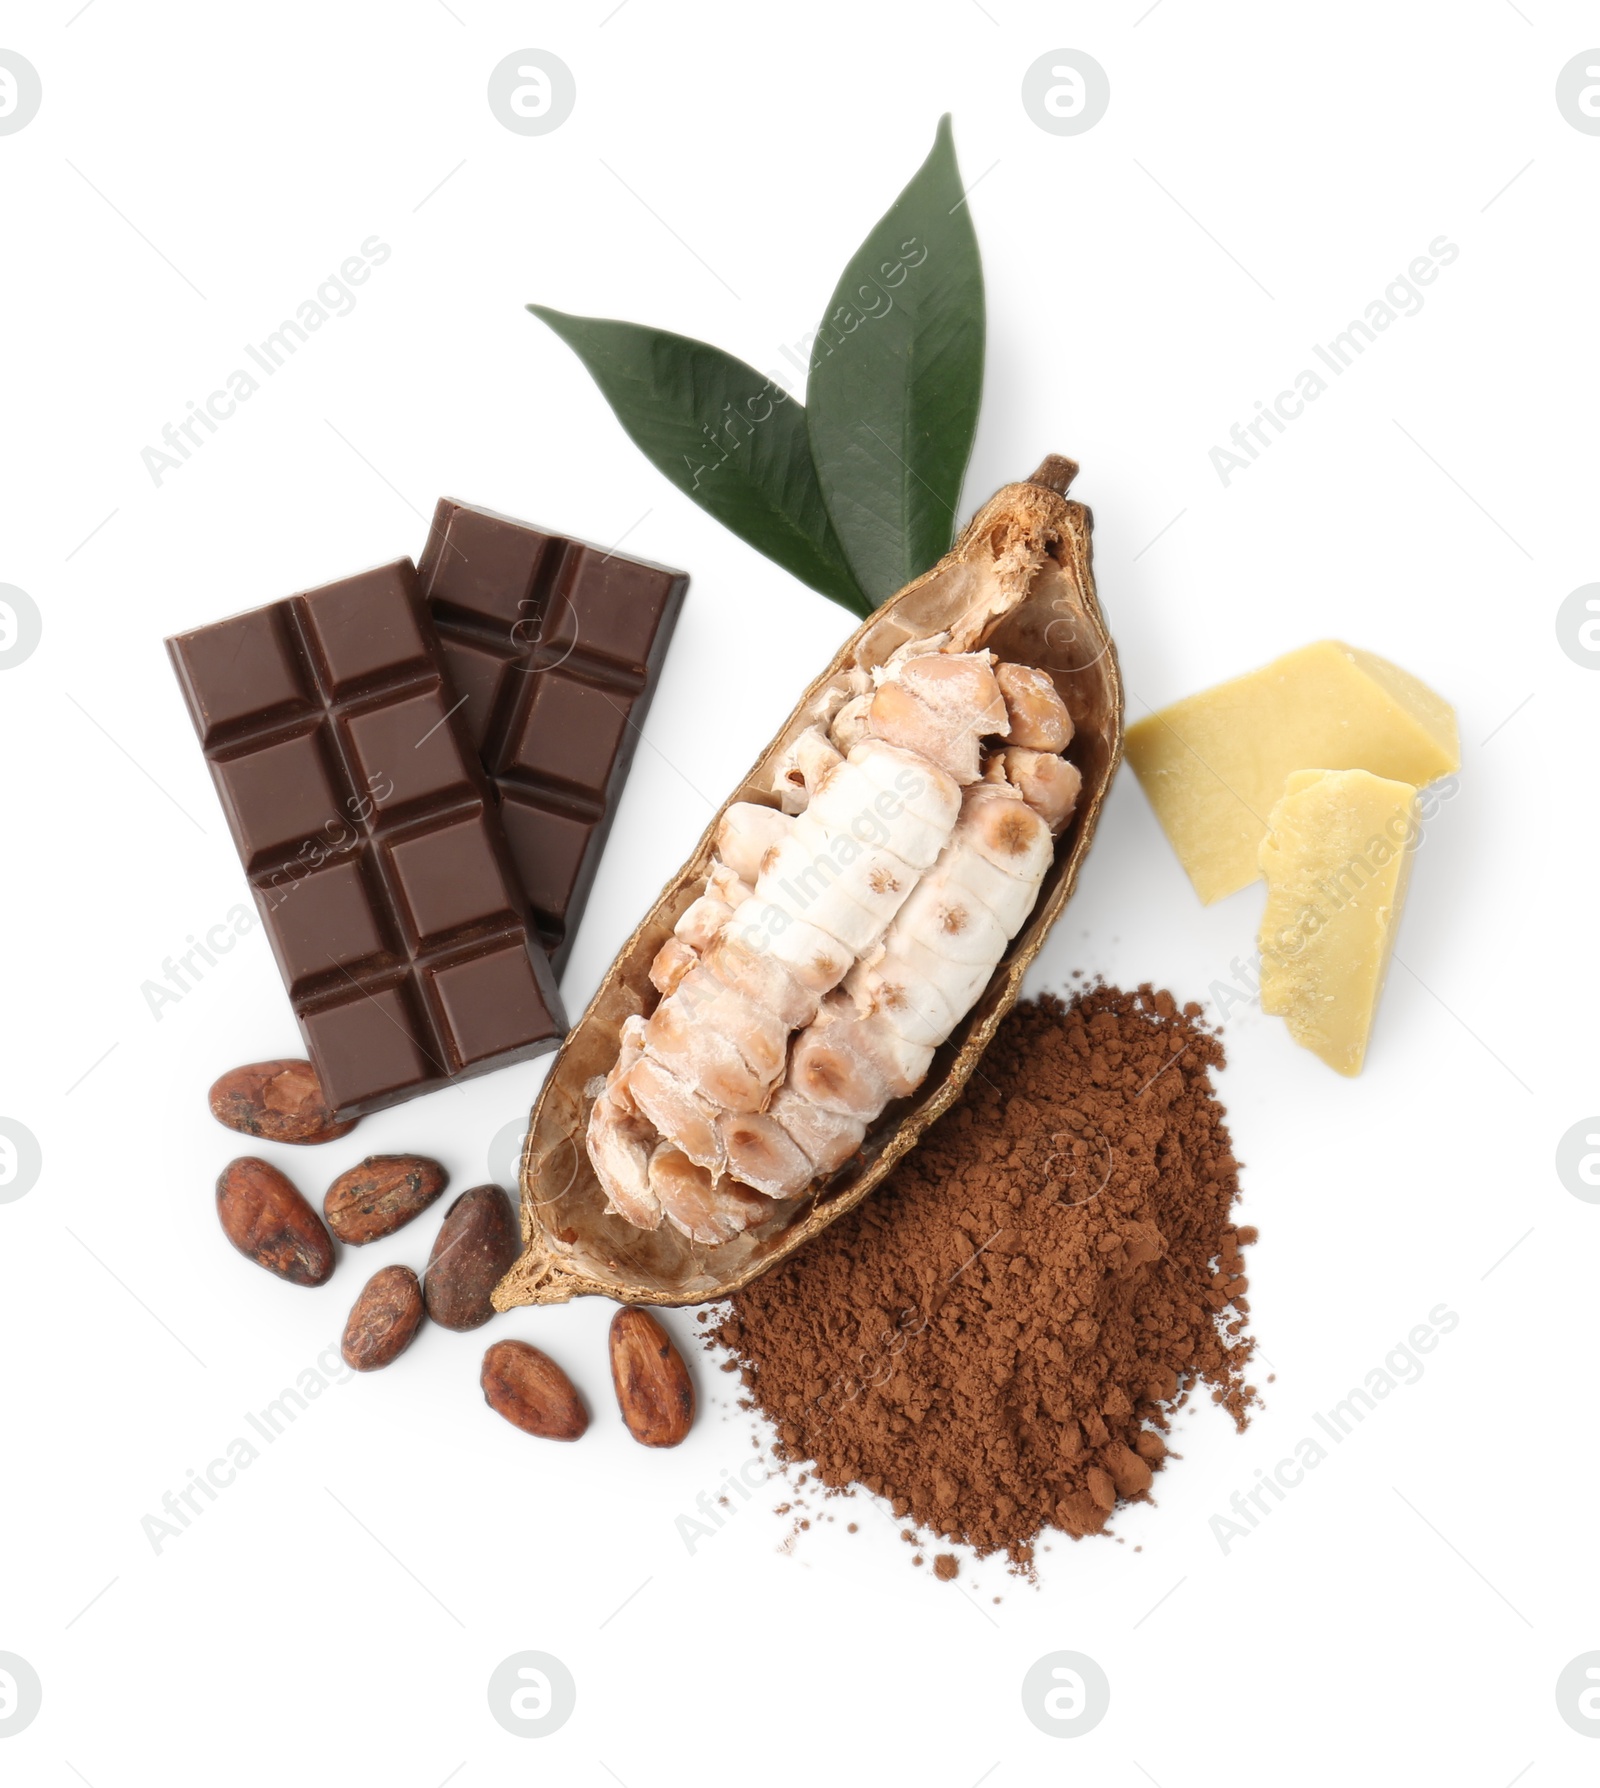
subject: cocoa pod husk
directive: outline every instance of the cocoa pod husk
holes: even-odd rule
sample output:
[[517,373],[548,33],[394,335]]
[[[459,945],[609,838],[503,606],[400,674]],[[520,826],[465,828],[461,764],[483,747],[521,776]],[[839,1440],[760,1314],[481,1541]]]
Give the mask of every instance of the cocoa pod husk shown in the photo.
[[693,1424],[696,1405],[694,1389],[688,1370],[672,1339],[660,1321],[642,1307],[625,1307],[617,1311],[610,1328],[610,1359],[614,1389],[623,1419],[634,1440],[645,1446],[662,1448],[678,1446],[687,1436]]
[[447,1184],[448,1174],[439,1162],[419,1155],[373,1155],[337,1177],[325,1194],[323,1210],[327,1225],[339,1240],[355,1247],[386,1237],[413,1220],[439,1197]]
[[379,1270],[363,1288],[349,1314],[341,1343],[342,1358],[357,1372],[375,1371],[390,1365],[412,1342],[425,1314],[421,1285],[412,1268],[396,1263]]
[[332,1240],[315,1210],[282,1172],[258,1157],[241,1157],[228,1164],[219,1176],[216,1188],[217,1211],[224,1232],[239,1253],[278,1276],[296,1285],[317,1286],[327,1281],[335,1267],[335,1253]]
[[[1065,495],[1077,467],[1053,455],[1026,481],[1005,487],[979,511],[941,562],[876,609],[807,690],[625,943],[544,1079],[530,1122],[519,1180],[529,1245],[495,1295],[500,1309],[600,1294],[628,1305],[692,1305],[723,1298],[782,1261],[870,1194],[960,1094],[1021,989],[1023,978],[1072,894],[1123,751],[1123,699],[1115,648],[1094,592],[1091,513]],[[658,1003],[649,968],[680,917],[706,885],[721,816],[736,799],[772,805],[774,775],[798,737],[856,673],[874,671],[905,643],[947,632],[956,651],[981,647],[1049,674],[1076,724],[1069,757],[1082,774],[1082,793],[1030,917],[914,1093],[883,1110],[857,1154],[803,1197],[785,1202],[760,1226],[714,1248],[695,1243],[668,1225],[641,1231],[612,1210],[588,1158],[585,1138],[596,1087],[617,1061],[622,1026]]]
[[279,1059],[241,1066],[221,1076],[208,1091],[210,1111],[224,1126],[263,1140],[300,1145],[313,1145],[346,1136],[359,1120],[338,1121],[326,1099],[310,1061],[296,1059]]
[[495,1313],[490,1294],[517,1257],[521,1243],[517,1216],[506,1193],[497,1185],[481,1185],[462,1193],[449,1207],[436,1238],[422,1282],[428,1316],[442,1327],[463,1332],[479,1327]]
[[485,1353],[480,1381],[488,1406],[525,1433],[543,1438],[565,1441],[576,1440],[586,1431],[590,1418],[568,1376],[549,1356],[526,1342],[505,1339],[490,1346]]

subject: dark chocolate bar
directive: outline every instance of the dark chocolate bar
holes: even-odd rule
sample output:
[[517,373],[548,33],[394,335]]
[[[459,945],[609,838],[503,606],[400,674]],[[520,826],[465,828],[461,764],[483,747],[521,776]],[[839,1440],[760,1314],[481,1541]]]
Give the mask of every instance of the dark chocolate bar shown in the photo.
[[170,639],[168,648],[323,1090],[342,1119],[553,1049],[566,1028],[552,968],[527,925],[524,900],[480,765],[465,732],[410,560],[403,560]]
[[437,507],[418,573],[471,737],[499,797],[501,822],[532,920],[560,973],[581,918],[684,596],[687,575],[546,532],[489,511],[445,498]]

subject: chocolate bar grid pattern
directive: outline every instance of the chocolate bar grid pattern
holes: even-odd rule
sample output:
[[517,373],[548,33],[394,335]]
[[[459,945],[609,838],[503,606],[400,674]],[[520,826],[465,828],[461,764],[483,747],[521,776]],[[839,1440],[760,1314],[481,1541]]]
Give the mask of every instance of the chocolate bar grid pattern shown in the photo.
[[343,1117],[553,1048],[563,1028],[552,973],[528,937],[522,903],[480,772],[464,739],[409,561],[402,561],[168,642],[233,834],[324,1090]]
[[489,511],[446,499],[439,503],[418,572],[455,690],[463,700],[468,732],[499,795],[501,825],[536,928],[560,973],[586,903],[687,587],[687,575],[555,535]]

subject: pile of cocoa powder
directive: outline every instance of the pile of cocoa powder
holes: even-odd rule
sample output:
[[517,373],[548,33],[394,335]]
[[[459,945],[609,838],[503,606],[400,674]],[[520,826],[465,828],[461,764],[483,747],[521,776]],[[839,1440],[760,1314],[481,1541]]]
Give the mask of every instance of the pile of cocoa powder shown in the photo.
[[1119,1500],[1148,1500],[1172,1413],[1202,1384],[1243,1429],[1256,1391],[1243,1377],[1255,1344],[1243,1334],[1248,1307],[1241,1251],[1256,1235],[1231,1221],[1239,1171],[1211,1075],[1225,1063],[1221,1042],[1198,1022],[1200,1009],[1144,986],[1135,994],[1096,986],[1067,1003],[1047,995],[1008,1015],[960,1100],[875,1194],[788,1261],[735,1295],[706,1332],[738,1362],[752,1407],[776,1426],[778,1455],[834,1489],[862,1485],[925,1529],[1027,1566],[1040,1530],[1053,1525],[1076,1538],[1102,1531]]

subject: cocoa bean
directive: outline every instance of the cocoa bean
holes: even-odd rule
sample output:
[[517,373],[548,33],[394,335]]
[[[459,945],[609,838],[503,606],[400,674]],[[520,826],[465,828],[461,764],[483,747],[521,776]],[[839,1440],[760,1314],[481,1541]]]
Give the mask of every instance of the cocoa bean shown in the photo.
[[378,1155],[369,1157],[334,1180],[324,1199],[324,1215],[330,1229],[343,1243],[360,1246],[394,1233],[432,1204],[447,1184],[447,1172],[437,1161],[417,1155]]
[[357,1371],[366,1372],[385,1368],[410,1345],[422,1320],[424,1307],[420,1283],[412,1269],[400,1263],[379,1270],[365,1285],[352,1308],[342,1337],[341,1352],[346,1363]]
[[447,1210],[422,1279],[428,1316],[442,1327],[463,1332],[480,1326],[494,1314],[490,1294],[520,1253],[520,1231],[517,1217],[505,1192],[496,1185],[480,1185],[461,1194]]
[[257,1264],[294,1284],[312,1286],[323,1284],[332,1273],[336,1262],[332,1240],[312,1206],[279,1170],[257,1157],[242,1157],[230,1163],[218,1178],[216,1190],[217,1211],[225,1234],[236,1249]]
[[338,1122],[327,1102],[311,1064],[305,1060],[281,1059],[241,1066],[225,1074],[210,1087],[209,1102],[212,1113],[222,1124],[248,1135],[276,1142],[309,1145],[336,1139],[352,1131],[358,1119]]
[[577,1440],[586,1430],[590,1418],[567,1374],[547,1355],[523,1341],[505,1340],[493,1344],[485,1353],[480,1382],[488,1405],[522,1431],[538,1437],[567,1441]]
[[647,1447],[671,1447],[680,1444],[690,1431],[695,1413],[695,1393],[686,1366],[666,1329],[647,1309],[627,1306],[617,1311],[610,1328],[610,1354],[613,1383],[623,1419],[634,1439]]

